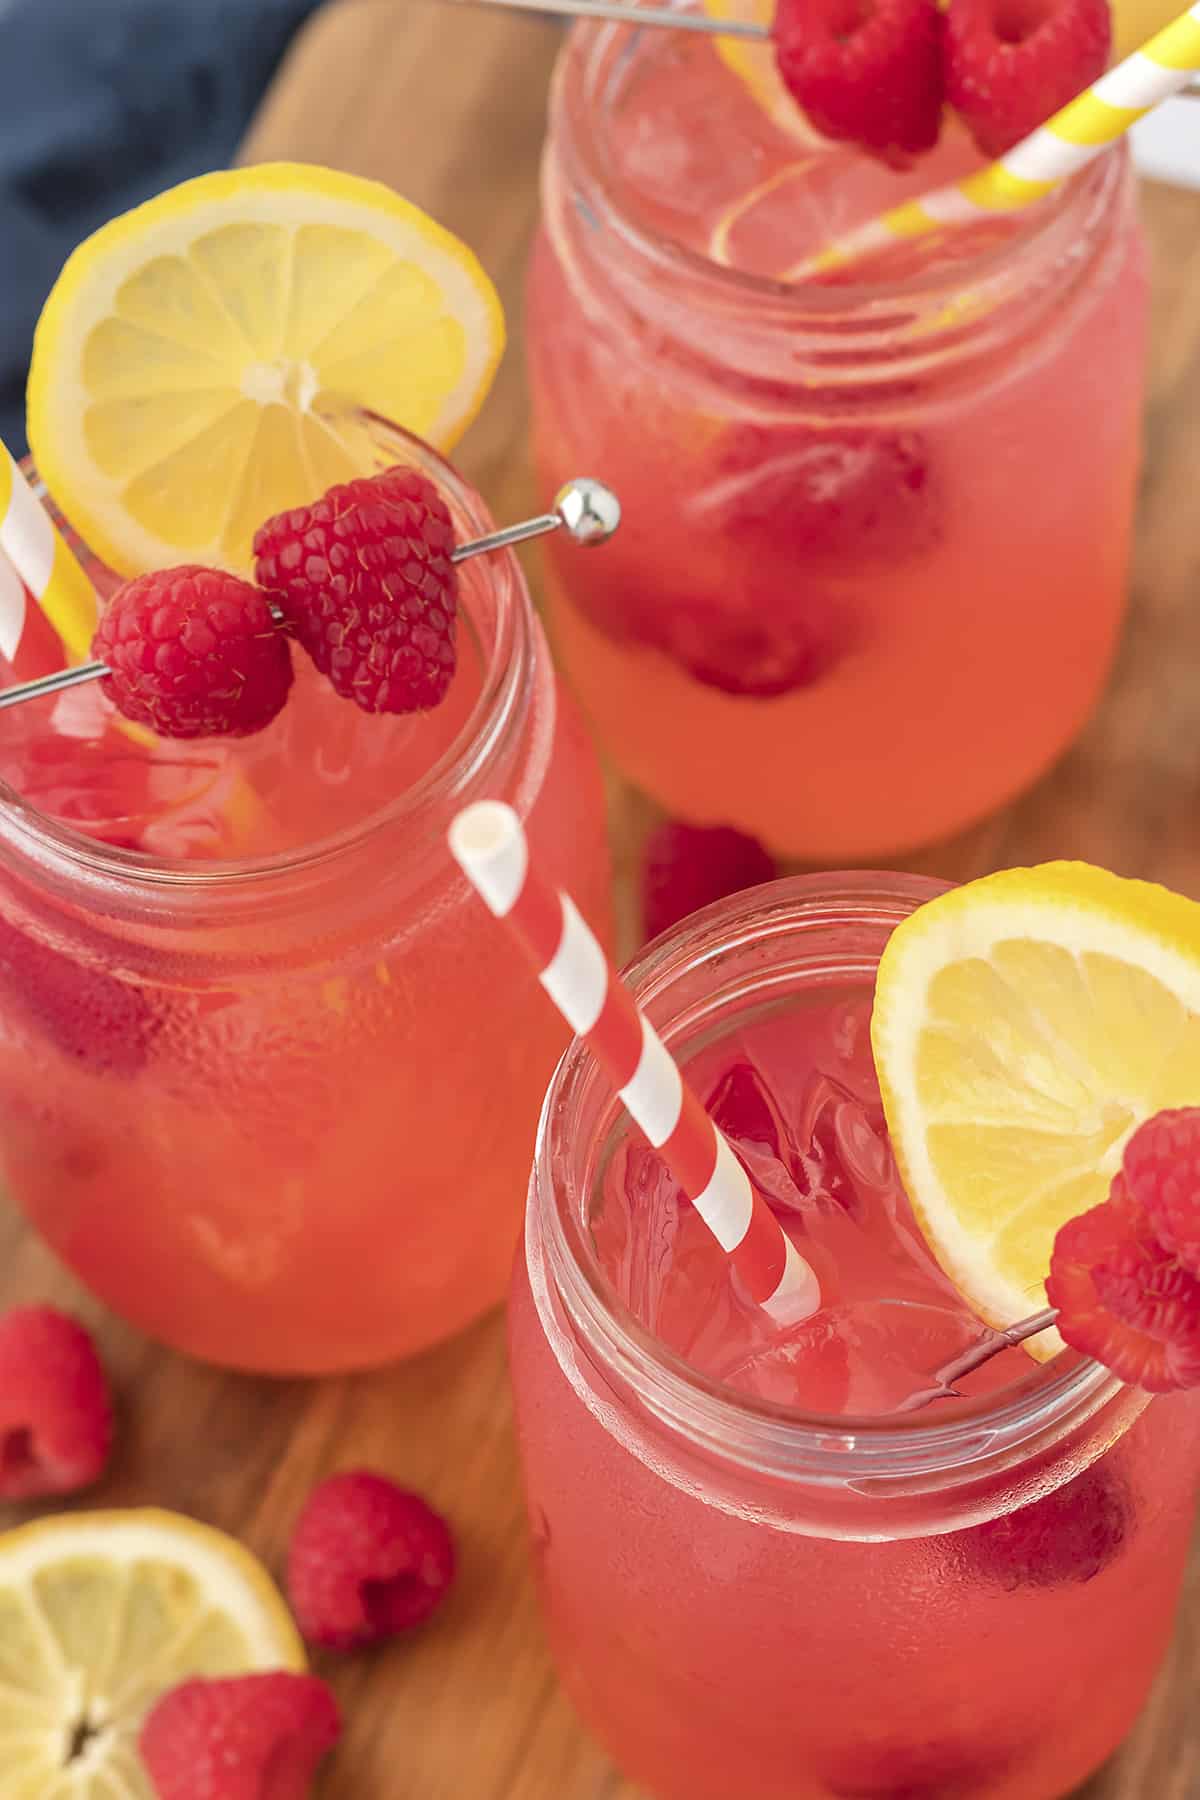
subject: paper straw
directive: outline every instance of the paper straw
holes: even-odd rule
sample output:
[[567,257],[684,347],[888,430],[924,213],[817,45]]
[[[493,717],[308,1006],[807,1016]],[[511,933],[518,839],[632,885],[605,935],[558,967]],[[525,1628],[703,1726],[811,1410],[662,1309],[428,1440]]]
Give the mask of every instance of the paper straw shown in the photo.
[[867,253],[944,228],[1026,208],[1094,159],[1156,105],[1187,85],[1200,65],[1200,0],[1001,158],[972,176],[897,207],[847,234],[790,272],[789,279],[826,272]]
[[[0,651],[21,679],[33,678],[69,661],[80,661],[87,655],[96,627],[98,612],[96,596],[89,579],[7,449],[0,443],[0,646]],[[26,606],[26,589],[36,603],[34,610]]]
[[683,1077],[677,1064],[622,982],[568,894],[550,886],[531,865],[525,832],[513,808],[497,802],[480,802],[460,811],[449,829],[450,849],[474,888],[521,945],[547,993],[574,1032],[581,1036],[613,1081],[621,1099],[730,1259],[746,1292],[778,1319],[794,1322],[809,1316],[820,1305],[817,1277],[795,1249],[721,1133]]

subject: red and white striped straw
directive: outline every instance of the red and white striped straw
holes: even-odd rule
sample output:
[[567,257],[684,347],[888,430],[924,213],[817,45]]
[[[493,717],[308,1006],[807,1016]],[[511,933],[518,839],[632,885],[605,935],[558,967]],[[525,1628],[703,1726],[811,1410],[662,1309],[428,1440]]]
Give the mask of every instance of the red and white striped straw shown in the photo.
[[677,1064],[618,976],[569,895],[549,885],[531,865],[524,829],[514,809],[496,801],[470,804],[454,819],[448,835],[452,853],[474,888],[521,945],[558,1010],[607,1071],[627,1109],[660,1155],[734,1266],[746,1293],[776,1317],[793,1323],[817,1310],[820,1298],[816,1275],[795,1249],[722,1134],[683,1077]]

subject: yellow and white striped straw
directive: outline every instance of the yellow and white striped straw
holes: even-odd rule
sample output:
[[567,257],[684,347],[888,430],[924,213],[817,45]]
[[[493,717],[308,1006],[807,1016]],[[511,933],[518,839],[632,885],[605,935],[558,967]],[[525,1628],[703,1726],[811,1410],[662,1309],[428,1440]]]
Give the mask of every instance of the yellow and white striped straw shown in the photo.
[[790,279],[826,272],[873,251],[986,216],[1017,211],[1037,201],[1100,154],[1152,108],[1188,84],[1200,64],[1200,0],[997,161],[961,181],[897,207],[847,234],[790,272]]
[[[96,594],[86,574],[8,450],[0,442],[0,651],[20,677],[45,672],[48,656],[59,663],[80,661],[87,656],[99,615]],[[27,588],[62,649],[57,654],[40,616],[30,616],[26,601]]]

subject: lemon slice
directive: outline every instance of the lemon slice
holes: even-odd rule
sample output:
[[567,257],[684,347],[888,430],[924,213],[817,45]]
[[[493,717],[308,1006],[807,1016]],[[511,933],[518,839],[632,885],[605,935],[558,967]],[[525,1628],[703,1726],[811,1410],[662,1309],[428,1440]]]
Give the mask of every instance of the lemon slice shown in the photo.
[[308,502],[334,483],[370,472],[383,460],[361,411],[365,408],[447,450],[479,411],[504,345],[504,320],[495,290],[468,247],[382,184],[307,165],[275,163],[203,176],[172,189],[101,228],[71,255],[50,295],[37,328],[28,391],[28,436],[39,471],[69,519],[97,554],[124,575],[188,560],[245,570],[255,527],[278,510]]
[[[1043,1307],[1053,1239],[1061,1223],[1105,1198],[1129,1135],[1158,1109],[1200,1102],[1200,906],[1151,884],[1126,880],[1082,864],[1060,863],[997,874],[938,897],[901,924],[887,946],[879,970],[871,1033],[890,1134],[917,1218],[940,1263],[986,1322],[1002,1326]],[[1040,1359],[1062,1348],[1057,1332],[1046,1332],[1029,1346]]]
[[[712,40],[721,59],[747,88],[760,108],[777,128],[805,144],[816,145],[826,141],[815,130],[784,84],[778,72],[774,44],[718,35]],[[769,27],[775,17],[775,0],[704,0],[705,11],[713,18],[732,18]]]
[[147,1711],[162,1692],[188,1678],[305,1668],[303,1647],[285,1606],[267,1573],[247,1551],[226,1536],[178,1515],[148,1511],[59,1515],[0,1535],[0,1793],[4,1800],[155,1800],[137,1751],[137,1734]]

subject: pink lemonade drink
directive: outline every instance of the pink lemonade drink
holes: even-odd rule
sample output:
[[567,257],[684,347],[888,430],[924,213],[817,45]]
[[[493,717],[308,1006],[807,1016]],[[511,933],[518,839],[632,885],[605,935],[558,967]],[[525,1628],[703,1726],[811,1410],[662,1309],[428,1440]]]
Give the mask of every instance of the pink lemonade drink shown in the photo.
[[511,1309],[513,1373],[537,1571],[550,1636],[568,1692],[626,1772],[660,1800],[1058,1800],[1104,1760],[1130,1727],[1169,1640],[1200,1470],[1200,1401],[1193,1392],[1152,1400],[1073,1352],[1041,1366],[1014,1347],[967,1377],[962,1398],[905,1410],[937,1370],[979,1337],[980,1325],[924,1246],[892,1161],[868,1037],[874,968],[892,928],[937,886],[911,877],[865,876],[791,880],[706,910],[660,941],[632,971],[635,990],[822,1282],[822,1308],[801,1327],[781,1327],[738,1297],[725,1260],[642,1139],[635,1139],[597,1068],[574,1047],[555,1080],[547,1106]]
[[[445,1338],[502,1296],[540,1097],[567,1034],[549,1004],[512,964],[444,849],[444,824],[467,795],[505,797],[524,814],[542,857],[580,888],[582,904],[602,931],[608,914],[608,870],[599,769],[573,709],[559,688],[517,564],[507,553],[462,564],[457,671],[445,702],[429,713],[371,717],[340,697],[297,650],[295,691],[268,730],[247,738],[176,743],[127,729],[96,684],[0,715],[0,1161],[9,1193],[63,1261],[116,1311],[159,1339],[206,1359],[261,1371],[317,1372],[378,1363]],[[460,543],[493,529],[481,502],[438,457],[410,438],[382,432],[379,464],[417,463],[446,497]]]
[[1126,157],[1118,150],[1034,211],[913,243],[816,282],[799,267],[828,241],[897,202],[965,173],[977,158],[957,124],[946,123],[939,148],[900,176],[851,149],[814,144],[799,116],[778,124],[706,39],[678,32],[579,27],[559,63],[544,170],[544,221],[530,276],[528,326],[537,451],[547,492],[561,467],[587,465],[621,492],[626,523],[611,556],[590,564],[562,544],[548,547],[554,641],[586,709],[620,767],[673,815],[746,829],[784,856],[834,865],[902,850],[949,835],[1015,795],[1047,768],[1081,728],[1105,680],[1122,618],[1139,448],[1147,278]]

